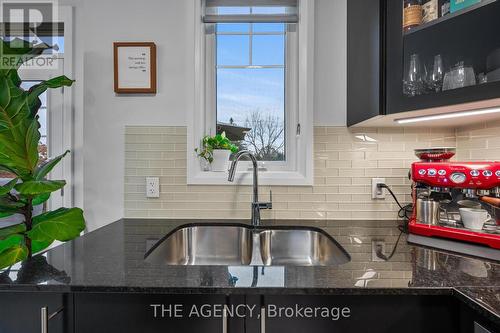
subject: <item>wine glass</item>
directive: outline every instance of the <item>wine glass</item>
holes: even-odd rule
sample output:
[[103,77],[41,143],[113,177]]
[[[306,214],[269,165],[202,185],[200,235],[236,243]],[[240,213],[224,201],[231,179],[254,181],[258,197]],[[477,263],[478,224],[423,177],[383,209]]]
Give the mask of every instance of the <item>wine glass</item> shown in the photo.
[[428,86],[430,90],[435,92],[439,92],[442,90],[444,73],[443,67],[443,63],[441,55],[440,56],[439,54],[434,56],[434,61],[432,70],[430,73],[428,81]]
[[404,89],[404,93],[408,96],[413,97],[422,94],[424,86],[422,75],[422,68],[419,56],[418,54],[412,54],[410,58],[410,65],[405,79],[403,83]]

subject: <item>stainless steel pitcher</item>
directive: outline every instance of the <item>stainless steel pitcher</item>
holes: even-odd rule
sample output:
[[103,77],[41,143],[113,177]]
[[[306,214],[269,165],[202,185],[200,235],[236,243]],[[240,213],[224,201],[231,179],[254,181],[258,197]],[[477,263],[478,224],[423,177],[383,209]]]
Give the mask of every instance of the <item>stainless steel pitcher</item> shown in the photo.
[[432,225],[438,225],[440,218],[440,206],[439,202],[434,200],[425,198],[426,199],[419,198],[418,200],[417,198],[416,217],[417,223]]

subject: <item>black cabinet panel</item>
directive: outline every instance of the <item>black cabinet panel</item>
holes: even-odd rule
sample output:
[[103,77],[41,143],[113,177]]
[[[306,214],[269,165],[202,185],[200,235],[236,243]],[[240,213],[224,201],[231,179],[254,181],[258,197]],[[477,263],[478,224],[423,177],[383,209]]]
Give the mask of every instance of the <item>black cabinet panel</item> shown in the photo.
[[[439,296],[427,296],[423,297],[413,296],[321,296],[314,297],[288,296],[266,296],[265,303],[266,308],[272,307],[274,311],[269,311],[266,321],[266,331],[271,332],[285,331],[289,333],[329,333],[333,332],[340,333],[360,332],[383,333],[395,332],[416,333],[432,332],[449,333],[459,332],[459,303],[451,297]],[[314,318],[307,318],[297,317],[297,307],[301,308],[308,307],[314,310],[320,308]],[[272,318],[280,308],[284,308],[281,317]],[[294,314],[291,318],[283,314],[287,313]],[[330,311],[328,315],[321,311]],[[320,314],[324,314],[326,318],[323,318]],[[305,313],[305,309],[301,313]]]
[[500,326],[493,323],[487,318],[473,310],[470,307],[463,303],[460,303],[460,313],[459,317],[460,323],[460,329],[459,333],[467,333],[471,332],[476,333],[484,333],[478,328],[478,326],[488,331],[492,333],[495,332],[500,332]]
[[[129,293],[83,293],[69,294],[47,293],[0,292],[0,333],[40,333],[40,307],[49,306],[49,314],[64,306],[64,311],[49,322],[49,333],[115,333],[139,332],[144,333],[160,332],[191,333],[221,333],[225,326],[227,333],[261,333],[263,328],[267,332],[306,333],[394,332],[417,333],[437,332],[444,333],[465,333],[474,332],[475,322],[492,332],[499,332],[500,328],[482,313],[476,311],[453,296],[439,295],[418,296],[400,295],[327,295],[323,296],[289,295],[194,295],[189,294],[173,295]],[[227,320],[222,319],[224,305],[232,312],[232,316],[228,314]]]
[[48,307],[48,313],[51,314],[64,307],[62,312],[49,321],[49,333],[71,333],[72,329],[71,316],[72,316],[71,301],[69,301],[70,296],[61,294],[48,293],[12,292],[0,292],[0,333],[37,333],[41,332],[41,319],[40,311],[42,307]]
[[[204,332],[202,333],[222,332],[223,319],[219,317],[220,313],[210,313],[214,308],[227,303],[226,296],[206,295],[170,295],[118,293],[114,294],[83,293],[75,295],[75,333],[82,333],[151,333],[164,332],[187,333]],[[176,305],[177,315],[173,312]],[[157,309],[155,318],[154,308]],[[237,332],[233,326],[233,332]]]
[[[348,54],[347,67],[347,123],[351,126],[373,117],[488,100],[495,100],[490,105],[498,104],[497,100],[500,96],[500,68],[495,69],[498,65],[498,56],[494,57],[500,51],[500,1],[487,1],[462,12],[458,12],[408,33],[403,33],[402,24],[403,0],[349,0],[347,8],[347,50]],[[463,63],[466,68],[473,68],[477,84],[455,89],[435,92],[429,85],[429,76],[434,63],[434,57],[439,55],[443,60],[443,69],[444,75],[449,72],[459,63]],[[403,94],[403,82],[410,67],[410,57],[415,54],[419,56],[423,87],[414,97]],[[488,82],[479,84],[480,77],[487,77]]]
[[349,0],[347,3],[347,12],[348,16],[347,23],[347,110],[348,108],[347,117],[348,125],[350,126],[383,113],[384,108],[381,104],[382,100],[381,95],[384,87],[381,67],[382,63],[382,31],[381,16],[383,2],[376,0],[367,1],[365,0]]

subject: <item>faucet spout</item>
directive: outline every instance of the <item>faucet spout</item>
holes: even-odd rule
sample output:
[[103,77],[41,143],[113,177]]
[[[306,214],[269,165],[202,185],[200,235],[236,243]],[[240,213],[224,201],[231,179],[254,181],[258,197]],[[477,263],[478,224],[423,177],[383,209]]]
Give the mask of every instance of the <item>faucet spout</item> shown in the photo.
[[253,169],[253,199],[251,207],[251,221],[253,226],[259,226],[261,222],[260,215],[260,209],[272,209],[272,202],[264,203],[260,203],[258,197],[258,163],[256,158],[251,152],[247,151],[239,151],[235,156],[232,162],[229,170],[228,181],[233,182],[234,180],[238,162],[244,156],[249,157],[252,163]]

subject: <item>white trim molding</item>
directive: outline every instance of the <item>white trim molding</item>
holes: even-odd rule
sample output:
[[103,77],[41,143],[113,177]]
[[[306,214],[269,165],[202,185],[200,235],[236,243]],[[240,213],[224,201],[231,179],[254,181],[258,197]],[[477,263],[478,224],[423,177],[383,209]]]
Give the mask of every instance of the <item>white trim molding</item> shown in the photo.
[[[286,127],[289,132],[287,136],[288,140],[295,140],[294,152],[288,155],[295,159],[290,164],[294,168],[285,170],[273,170],[260,172],[260,185],[284,185],[311,186],[313,182],[313,141],[314,75],[314,0],[299,0],[299,22],[296,26],[298,38],[297,53],[297,69],[293,75],[292,82],[297,92],[291,95],[294,99],[292,108],[295,114],[293,123],[300,124],[300,131],[295,132],[295,124]],[[207,76],[210,70],[206,64],[206,38],[205,25],[202,21],[202,0],[193,0],[195,4],[194,9],[195,16],[194,47],[195,52],[194,61],[194,108],[187,111],[187,183],[193,185],[211,185],[252,184],[251,173],[244,168],[238,171],[234,183],[227,182],[227,173],[203,171],[199,159],[193,150],[200,145],[202,138],[206,133],[208,122],[213,120],[213,114],[207,111]],[[288,96],[287,103],[291,103]]]

